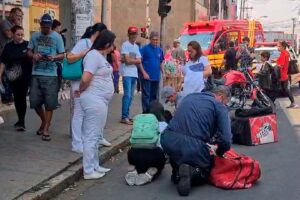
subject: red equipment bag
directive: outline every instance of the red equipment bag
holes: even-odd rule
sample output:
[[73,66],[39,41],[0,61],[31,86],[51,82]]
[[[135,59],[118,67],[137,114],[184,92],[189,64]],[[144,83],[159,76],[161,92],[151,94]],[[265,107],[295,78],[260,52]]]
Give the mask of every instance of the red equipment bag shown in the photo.
[[236,117],[232,119],[232,123],[231,125],[233,137],[233,143],[245,145],[257,145],[269,143],[278,142],[278,138],[277,121],[276,114],[271,114],[267,115],[252,117]]
[[231,149],[223,155],[225,157],[215,157],[214,162],[214,166],[211,171],[210,176],[210,183],[217,187],[225,189],[245,189],[249,188],[260,178],[261,172],[259,162],[255,160],[248,156],[239,154],[235,150]]

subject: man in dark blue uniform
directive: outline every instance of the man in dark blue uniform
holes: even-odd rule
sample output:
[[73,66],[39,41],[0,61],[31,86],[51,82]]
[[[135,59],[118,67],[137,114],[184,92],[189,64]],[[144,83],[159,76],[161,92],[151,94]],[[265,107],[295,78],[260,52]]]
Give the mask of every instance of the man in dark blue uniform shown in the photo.
[[181,196],[186,196],[190,193],[191,184],[197,184],[207,181],[213,161],[208,144],[217,144],[218,147],[215,153],[219,156],[223,156],[224,153],[230,149],[232,136],[231,131],[229,112],[225,105],[227,104],[230,98],[230,92],[228,88],[224,86],[219,86],[210,92],[194,93],[187,96],[183,99],[174,116],[167,128],[161,136],[161,143],[164,150],[170,157],[170,163],[173,169],[172,177],[173,183],[178,183],[177,188],[178,191]]

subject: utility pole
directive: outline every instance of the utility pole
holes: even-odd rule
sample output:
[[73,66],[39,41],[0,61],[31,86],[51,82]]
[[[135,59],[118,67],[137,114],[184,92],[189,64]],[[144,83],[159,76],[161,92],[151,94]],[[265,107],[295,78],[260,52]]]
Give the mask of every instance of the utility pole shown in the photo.
[[219,15],[218,19],[221,20],[223,18],[222,13],[222,0],[219,0],[219,4],[218,2],[219,6]]
[[242,10],[243,2],[242,4],[243,0],[240,0],[240,14],[239,18],[241,21],[242,17]]
[[151,25],[151,20],[150,16],[149,12],[150,14],[149,8],[150,10],[150,0],[146,0],[146,38],[149,37],[149,29]]
[[210,20],[211,12],[211,0],[208,0],[208,20]]
[[250,18],[249,14],[249,10],[251,10],[252,13],[253,7],[246,7],[243,9],[247,11],[246,16],[247,20],[248,19]]
[[5,0],[2,0],[2,18],[4,21],[6,17],[5,14]]
[[102,0],[101,11],[101,22],[104,23],[105,23],[106,19],[105,18],[106,14],[107,0]]
[[292,46],[295,50],[295,29],[296,25],[295,21],[296,23],[296,18],[292,18],[292,24],[293,22],[292,27]]

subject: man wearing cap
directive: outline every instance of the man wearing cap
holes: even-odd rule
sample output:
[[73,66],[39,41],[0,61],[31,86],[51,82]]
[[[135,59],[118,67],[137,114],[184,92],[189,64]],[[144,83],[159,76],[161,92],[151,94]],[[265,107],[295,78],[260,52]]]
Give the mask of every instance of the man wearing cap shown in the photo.
[[181,196],[186,196],[190,193],[191,185],[205,182],[208,180],[209,173],[212,166],[213,159],[210,153],[210,148],[211,144],[217,144],[218,147],[215,153],[219,156],[221,156],[230,149],[232,135],[229,114],[225,105],[227,104],[230,98],[230,90],[224,86],[218,86],[210,92],[193,93],[184,97],[173,118],[161,136],[161,144],[165,152],[168,154],[173,171],[172,172],[172,180],[177,186],[177,190]]
[[159,87],[159,83],[161,75],[161,73],[164,74],[164,68],[162,64],[164,57],[162,49],[159,46],[159,36],[158,32],[151,32],[150,35],[150,43],[144,46],[141,50],[142,60],[141,71],[143,76],[142,79],[142,103],[143,113],[145,113],[149,112],[151,102],[157,100]]
[[121,123],[122,123],[129,125],[133,125],[132,121],[130,117],[130,109],[132,101],[133,101],[136,84],[138,76],[138,68],[141,63],[141,56],[139,48],[136,42],[138,34],[138,28],[136,27],[129,27],[128,30],[128,41],[127,41],[122,44],[121,51],[122,58],[121,71],[120,70],[122,77],[123,75],[123,86],[124,94],[122,100],[122,106]]
[[[0,23],[0,56],[1,54],[3,49],[6,44],[12,40],[12,35],[11,28],[15,25],[17,25],[22,26],[23,14],[23,13],[22,9],[18,7],[15,7],[11,9],[8,19],[4,20]],[[2,103],[7,104],[5,103],[10,104],[13,100],[12,92],[9,85],[8,81],[4,72],[4,65],[0,65],[0,93],[2,93],[1,96]],[[3,76],[1,75],[4,74]]]
[[37,135],[42,135],[42,141],[50,141],[49,129],[53,113],[53,110],[55,110],[58,104],[58,92],[57,71],[57,67],[56,62],[63,60],[65,50],[63,41],[61,36],[56,32],[51,30],[52,25],[53,21],[49,14],[44,14],[41,19],[40,22],[41,31],[33,34],[30,42],[28,46],[28,56],[32,58],[34,63],[32,74],[32,79],[30,91],[30,107],[36,111],[40,118],[42,122],[40,127],[37,132]]

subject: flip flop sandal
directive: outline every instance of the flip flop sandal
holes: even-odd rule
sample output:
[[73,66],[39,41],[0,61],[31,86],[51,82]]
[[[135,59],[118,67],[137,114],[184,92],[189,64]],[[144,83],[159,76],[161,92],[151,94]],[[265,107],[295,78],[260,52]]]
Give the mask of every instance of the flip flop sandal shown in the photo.
[[121,123],[129,125],[133,125],[133,123],[128,119],[123,119],[122,118]]
[[41,136],[39,135],[43,135],[43,131],[42,130],[38,130],[36,133],[36,135]]
[[51,141],[51,139],[50,135],[47,135],[43,134],[42,136],[42,140],[45,141]]

